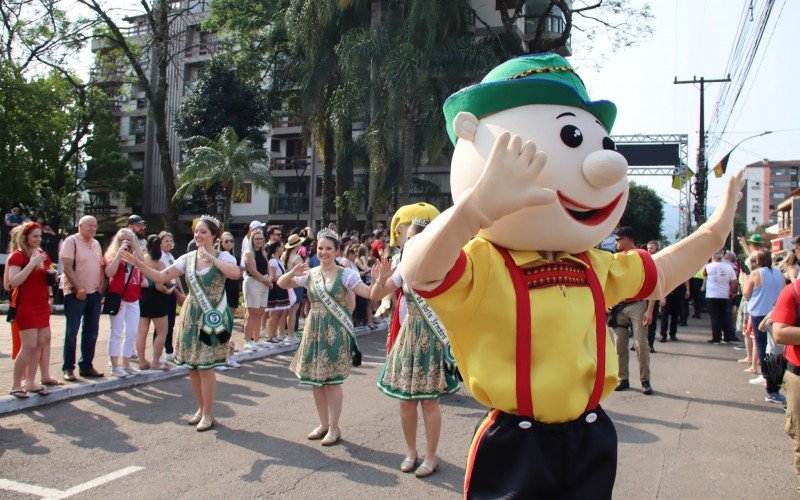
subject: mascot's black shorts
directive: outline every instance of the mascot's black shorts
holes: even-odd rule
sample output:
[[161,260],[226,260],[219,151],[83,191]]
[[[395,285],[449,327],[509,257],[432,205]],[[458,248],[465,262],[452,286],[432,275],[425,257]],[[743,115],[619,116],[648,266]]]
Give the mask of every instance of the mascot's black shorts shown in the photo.
[[561,424],[547,424],[492,409],[477,427],[469,452],[464,490],[467,499],[500,498],[543,499],[611,499],[615,479],[617,459],[617,437],[614,425],[599,405],[594,411],[587,412],[575,421]]

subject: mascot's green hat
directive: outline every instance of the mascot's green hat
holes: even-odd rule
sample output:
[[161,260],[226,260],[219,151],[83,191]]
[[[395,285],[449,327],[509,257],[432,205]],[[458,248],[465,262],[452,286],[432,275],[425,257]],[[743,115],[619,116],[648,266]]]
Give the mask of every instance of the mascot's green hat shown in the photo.
[[480,119],[493,113],[528,104],[553,104],[570,106],[584,109],[596,117],[610,133],[616,116],[616,106],[610,101],[590,101],[584,84],[566,59],[554,53],[549,52],[522,56],[505,62],[490,71],[481,82],[461,90],[450,96],[443,105],[447,131],[454,145],[458,139],[453,130],[453,119],[460,111],[468,111]]

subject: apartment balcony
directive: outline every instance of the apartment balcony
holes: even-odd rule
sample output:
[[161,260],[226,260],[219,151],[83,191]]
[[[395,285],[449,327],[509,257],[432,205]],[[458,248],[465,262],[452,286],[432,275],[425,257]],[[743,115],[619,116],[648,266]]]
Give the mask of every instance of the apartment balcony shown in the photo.
[[191,46],[185,49],[184,56],[186,59],[199,58],[205,58],[214,55],[220,51],[220,44],[214,40],[213,42],[206,42]]
[[296,116],[274,116],[271,123],[273,129],[279,129],[296,127],[298,128],[302,126],[302,119]]
[[301,192],[299,196],[295,193],[279,193],[270,197],[269,212],[271,215],[300,214],[307,214],[309,210],[309,196]]
[[105,219],[118,216],[118,207],[115,205],[106,205],[84,204],[84,215],[89,215],[93,216],[98,219]]
[[285,171],[294,175],[303,174],[304,170],[307,174],[308,172],[307,168],[311,166],[311,156],[289,156],[287,157],[273,157],[271,161],[271,171]]

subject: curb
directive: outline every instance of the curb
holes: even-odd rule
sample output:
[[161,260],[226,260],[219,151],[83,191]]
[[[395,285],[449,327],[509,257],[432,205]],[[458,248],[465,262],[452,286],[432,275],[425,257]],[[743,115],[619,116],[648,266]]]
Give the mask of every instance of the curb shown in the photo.
[[[0,415],[13,413],[28,409],[85,396],[132,387],[184,376],[188,374],[188,368],[184,366],[176,366],[172,365],[172,369],[166,372],[159,370],[147,370],[138,375],[123,378],[105,377],[97,382],[71,383],[66,381],[64,386],[48,387],[49,392],[48,396],[40,396],[32,393],[28,399],[19,399],[10,395],[0,397]],[[297,350],[297,345],[262,349],[250,352],[242,351],[237,354],[236,361],[242,363],[275,356]],[[354,334],[358,337],[371,333],[387,332],[388,328],[386,322],[382,321],[376,330],[370,330],[366,327],[357,327]]]

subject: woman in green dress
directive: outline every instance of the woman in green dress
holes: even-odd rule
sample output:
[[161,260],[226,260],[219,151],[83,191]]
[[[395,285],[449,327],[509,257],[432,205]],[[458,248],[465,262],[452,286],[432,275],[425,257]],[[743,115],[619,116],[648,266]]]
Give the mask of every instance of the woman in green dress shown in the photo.
[[160,272],[149,267],[135,255],[125,252],[123,258],[140,269],[147,278],[154,282],[162,284],[185,274],[189,287],[189,292],[177,324],[177,340],[175,348],[175,364],[188,366],[193,390],[198,403],[198,411],[187,421],[191,425],[197,425],[196,430],[201,432],[209,429],[214,425],[213,410],[216,388],[215,366],[225,366],[228,350],[228,344],[233,326],[233,318],[225,295],[225,279],[240,279],[240,271],[234,257],[227,252],[215,250],[214,245],[222,231],[221,223],[214,217],[203,215],[194,228],[194,239],[198,249],[179,257],[173,265]]
[[335,232],[324,229],[317,236],[317,255],[321,265],[309,270],[307,263],[300,263],[279,278],[277,282],[280,287],[287,289],[302,286],[307,289],[311,305],[310,311],[305,323],[303,336],[290,368],[300,380],[301,384],[311,385],[320,425],[307,436],[310,440],[322,439],[321,444],[326,447],[340,441],[339,419],[342,411],[343,394],[341,385],[350,372],[351,350],[355,343],[352,319],[352,307],[348,298],[349,290],[364,298],[369,298],[369,288],[362,282],[357,271],[336,266],[335,258],[339,240]]
[[[400,466],[400,470],[407,473],[415,470],[416,477],[428,477],[438,468],[437,448],[441,430],[441,412],[438,399],[442,394],[452,394],[460,388],[454,373],[454,365],[449,357],[449,349],[443,327],[427,304],[403,283],[399,264],[393,273],[390,262],[385,257],[373,275],[374,282],[371,289],[371,299],[378,301],[402,287],[406,313],[396,340],[390,351],[378,379],[378,388],[385,394],[400,401],[401,424],[407,445],[407,454]],[[421,407],[427,439],[427,449],[424,461],[417,469],[418,456],[416,442],[418,414],[418,403]],[[414,219],[408,229],[408,239],[422,231],[429,221]]]

